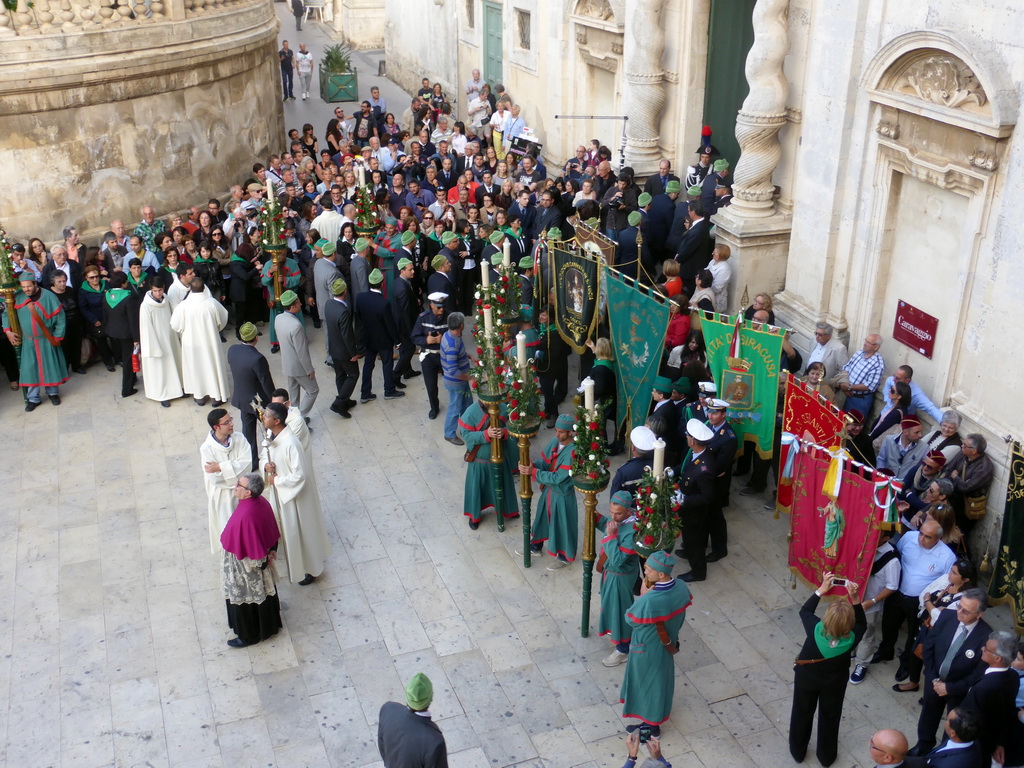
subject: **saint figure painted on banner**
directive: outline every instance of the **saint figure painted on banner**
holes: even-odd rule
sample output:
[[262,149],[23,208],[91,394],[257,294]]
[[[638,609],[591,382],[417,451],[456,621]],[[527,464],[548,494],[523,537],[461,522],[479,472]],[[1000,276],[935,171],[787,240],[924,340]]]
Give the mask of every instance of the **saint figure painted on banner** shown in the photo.
[[845,527],[845,519],[842,511],[835,502],[831,501],[827,506],[818,509],[825,517],[825,526],[823,550],[825,555],[831,559],[837,556],[839,541]]

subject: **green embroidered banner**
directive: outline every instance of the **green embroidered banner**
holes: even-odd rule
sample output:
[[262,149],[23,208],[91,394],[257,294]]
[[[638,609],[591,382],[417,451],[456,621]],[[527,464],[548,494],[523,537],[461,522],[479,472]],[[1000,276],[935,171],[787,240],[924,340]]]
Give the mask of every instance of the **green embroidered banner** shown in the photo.
[[1017,633],[1024,634],[1024,450],[1019,442],[1014,441],[1011,455],[1009,479],[1000,540],[994,572],[989,587],[990,602],[996,605],[1009,604]]
[[[712,313],[702,313],[701,328],[704,334],[708,364],[718,389],[718,397],[730,403],[728,415],[730,423],[738,436],[741,452],[746,442],[750,441],[763,459],[771,458],[778,405],[780,366],[784,330],[766,325],[755,329],[754,323],[742,319],[742,314],[733,317]],[[734,344],[734,336],[739,332],[739,345]]]
[[615,366],[618,391],[616,424],[621,425],[629,418],[628,429],[644,424],[650,404],[652,387],[660,366],[669,319],[669,305],[651,294],[647,288],[622,275],[613,269],[605,267],[610,338],[615,357]]

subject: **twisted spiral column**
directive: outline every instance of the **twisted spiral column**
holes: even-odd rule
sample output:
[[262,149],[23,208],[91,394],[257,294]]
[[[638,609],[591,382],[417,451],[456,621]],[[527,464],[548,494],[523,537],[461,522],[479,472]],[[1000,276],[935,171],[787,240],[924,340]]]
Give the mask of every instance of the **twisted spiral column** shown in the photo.
[[660,142],[660,120],[666,101],[662,62],[665,40],[662,18],[664,0],[635,0],[626,19],[623,52],[624,74],[626,85],[624,112],[628,117],[626,125],[626,163],[642,174],[655,167],[661,159]]
[[789,45],[787,23],[789,0],[758,0],[753,13],[754,41],[746,60],[745,73],[750,90],[737,116],[736,135],[741,152],[735,171],[733,191],[732,213],[740,217],[761,218],[771,216],[774,212],[772,175],[781,157],[781,146],[777,136],[786,119],[786,102],[788,84],[782,69]]

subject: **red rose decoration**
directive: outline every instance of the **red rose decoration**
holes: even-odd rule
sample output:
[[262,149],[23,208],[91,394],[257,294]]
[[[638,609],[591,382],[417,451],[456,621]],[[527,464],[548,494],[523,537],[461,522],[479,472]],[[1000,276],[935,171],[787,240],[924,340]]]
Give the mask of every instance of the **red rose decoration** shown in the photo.
[[595,451],[599,449],[599,444],[596,442],[592,442],[591,445],[591,450],[595,450]]
[[483,351],[484,350],[480,347],[478,347],[477,350],[477,356],[482,355]]
[[596,422],[590,422],[587,427],[591,430],[597,430],[598,426]]
[[546,413],[543,411],[539,411],[538,416],[542,419],[546,418]]
[[654,542],[654,537],[650,535],[646,535],[643,540],[645,545],[652,545]]
[[513,390],[517,390],[521,389],[522,385],[517,381],[516,381],[512,383],[512,388]]
[[510,408],[514,408],[518,407],[518,401],[516,400],[510,400],[509,405]]
[[517,412],[513,412],[509,414],[509,419],[514,422],[518,420],[519,416]]
[[591,472],[589,473],[588,474],[588,478],[591,479],[597,479],[598,476],[596,472]]

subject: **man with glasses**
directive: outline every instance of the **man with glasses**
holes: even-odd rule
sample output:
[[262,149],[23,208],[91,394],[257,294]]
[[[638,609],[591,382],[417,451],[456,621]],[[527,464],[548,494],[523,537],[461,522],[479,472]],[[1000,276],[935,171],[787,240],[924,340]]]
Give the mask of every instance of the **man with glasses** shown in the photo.
[[879,351],[882,343],[880,334],[870,334],[865,338],[862,348],[852,356],[842,369],[847,374],[848,380],[837,382],[838,388],[846,393],[845,410],[857,409],[863,414],[866,423],[874,405],[874,395],[879,385],[885,364]]
[[207,420],[210,430],[200,448],[200,454],[204,482],[208,503],[208,516],[211,554],[218,554],[221,550],[220,537],[235,507],[234,489],[240,478],[251,470],[252,458],[251,446],[244,436],[234,434],[234,421],[224,408],[215,408],[208,413]]
[[875,732],[869,741],[869,760],[876,766],[892,766],[902,768],[925,768],[926,764],[922,758],[914,757],[907,757],[909,746],[906,736],[900,731],[892,729],[884,729]]
[[843,368],[850,359],[845,345],[838,339],[834,337],[834,329],[830,324],[823,322],[816,323],[814,335],[815,339],[815,345],[810,351],[806,362],[808,367],[815,362],[823,363],[828,376],[835,377]]

